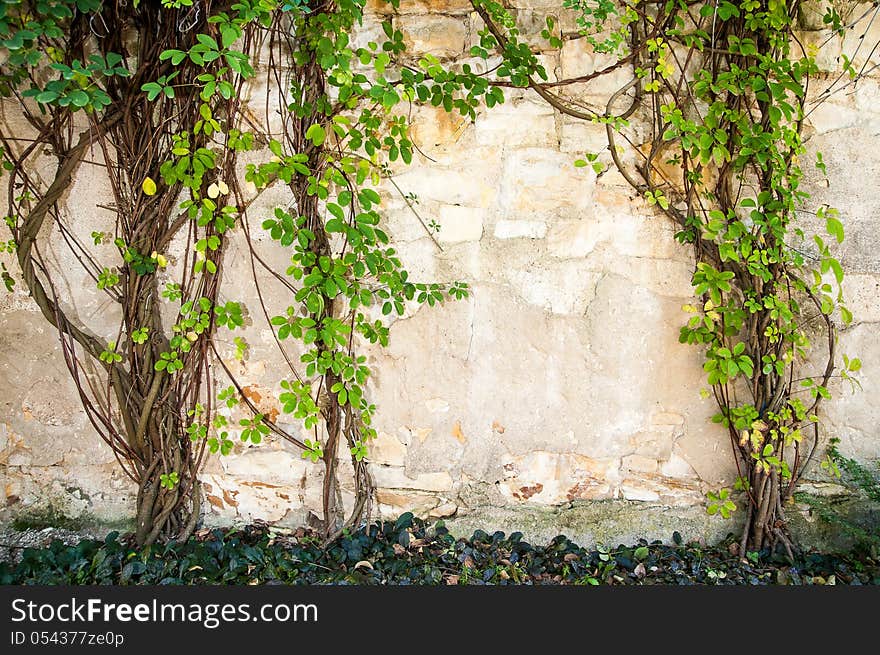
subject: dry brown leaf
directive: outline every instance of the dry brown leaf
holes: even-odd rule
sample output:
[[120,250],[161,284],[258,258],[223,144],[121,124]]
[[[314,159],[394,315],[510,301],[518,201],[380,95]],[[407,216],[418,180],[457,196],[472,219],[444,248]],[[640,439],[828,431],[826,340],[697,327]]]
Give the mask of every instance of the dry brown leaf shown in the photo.
[[462,444],[466,443],[467,439],[462,430],[460,421],[457,421],[452,429],[452,435]]

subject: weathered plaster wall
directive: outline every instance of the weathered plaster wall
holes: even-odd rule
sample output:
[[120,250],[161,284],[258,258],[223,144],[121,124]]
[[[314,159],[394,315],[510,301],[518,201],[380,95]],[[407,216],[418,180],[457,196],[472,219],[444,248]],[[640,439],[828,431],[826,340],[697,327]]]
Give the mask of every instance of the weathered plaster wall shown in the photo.
[[[378,510],[383,516],[409,510],[436,517],[458,515],[461,525],[514,527],[521,518],[537,536],[562,532],[592,540],[644,536],[669,539],[672,529],[687,529],[695,536],[723,535],[735,525],[704,516],[704,492],[732,482],[734,476],[726,435],[709,421],[715,406],[701,397],[701,354],[677,341],[683,305],[691,300],[692,254],[673,240],[673,227],[646,206],[613,169],[601,175],[571,165],[585,151],[605,150],[604,128],[560,117],[529,92],[511,91],[504,106],[480,114],[474,124],[429,108],[416,111],[415,141],[423,153],[394,179],[403,192],[417,194],[419,215],[440,224],[438,249],[397,194],[386,193],[387,226],[415,279],[469,281],[473,292],[469,300],[417,311],[395,322],[389,349],[371,353],[375,374],[370,394],[380,409],[370,461],[378,487]],[[67,514],[118,520],[129,516],[132,489],[116,470],[112,456],[87,423],[68,378],[55,335],[21,290],[1,296],[0,339],[0,497],[4,517],[50,507]],[[875,186],[880,170],[880,87],[871,75],[812,111],[807,124],[810,151],[822,150],[832,181],[829,187],[809,165],[807,186],[817,200],[840,208],[849,232],[842,251],[854,324],[843,333],[841,351],[856,354],[864,361],[863,392],[852,396],[844,389],[825,409],[829,434],[842,438],[842,451],[865,461],[879,457],[877,392],[880,385],[880,257],[874,243],[880,220],[880,197]],[[259,519],[299,523],[320,506],[320,470],[283,442],[271,439],[258,447],[239,448],[224,460],[212,460],[204,474],[209,524]],[[468,50],[481,23],[464,0],[402,0],[397,19],[412,48],[458,59]],[[247,361],[234,362],[231,342],[222,350],[257,404],[271,414],[284,372],[264,321],[252,306],[252,322],[244,335],[251,345]],[[103,225],[109,215],[93,205],[107,193],[98,173],[85,168],[68,195],[70,211],[83,235]],[[106,303],[63,257],[48,253],[83,302],[79,315],[99,319],[110,339],[115,327]],[[581,40],[571,40],[558,55],[545,54],[547,71],[560,77],[582,75],[605,65]],[[254,295],[247,252],[239,237],[228,254],[226,297],[246,300]],[[836,78],[839,53],[849,53],[858,68],[869,51],[851,40],[832,37],[821,49],[820,64],[830,72],[810,89],[815,97]],[[571,16],[559,11],[559,0],[518,0],[517,16],[525,34],[537,32],[547,11],[558,14],[564,31],[574,30]],[[808,13],[802,40],[808,44],[825,43],[821,20]],[[581,99],[598,103],[622,82],[614,78],[590,87]],[[281,286],[260,278],[271,310],[286,306]],[[262,256],[283,266],[288,255],[262,238]],[[563,509],[581,501],[609,501],[589,509]],[[379,28],[371,18],[359,38],[365,41]],[[880,21],[865,41],[880,40]],[[262,101],[266,90],[254,88],[252,101]],[[390,11],[376,3],[373,12]]]

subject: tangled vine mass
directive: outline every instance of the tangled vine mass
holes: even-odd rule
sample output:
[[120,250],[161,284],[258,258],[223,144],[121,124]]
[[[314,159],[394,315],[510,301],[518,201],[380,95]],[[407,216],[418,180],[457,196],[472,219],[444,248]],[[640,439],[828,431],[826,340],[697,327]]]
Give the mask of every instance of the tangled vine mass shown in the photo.
[[[560,8],[577,16],[577,31],[563,33],[556,18],[547,15],[542,47],[561,48],[566,39],[583,39],[613,64],[577,78],[550,81],[533,44],[521,34],[510,8],[493,0],[470,0],[483,25],[469,55],[483,67],[408,53],[400,24],[384,20],[382,40],[357,47],[351,37],[364,20],[365,0],[161,0],[7,0],[0,5],[0,92],[29,125],[29,137],[0,125],[10,242],[19,270],[2,272],[10,291],[19,279],[59,337],[86,414],[137,488],[137,543],[190,536],[201,515],[199,473],[209,453],[229,454],[236,439],[258,443],[271,432],[287,440],[323,469],[322,532],[328,540],[369,516],[373,486],[368,465],[373,416],[364,344],[388,345],[390,319],[414,304],[435,304],[468,296],[467,284],[412,280],[383,229],[379,188],[418,151],[409,134],[410,107],[427,104],[471,119],[503,102],[505,88],[527,88],[566,117],[605,125],[608,148],[574,161],[588,176],[614,167],[694,251],[694,297],[679,340],[703,348],[706,383],[719,408],[715,420],[728,431],[747,513],[739,550],[792,546],[784,508],[821,442],[818,408],[835,373],[852,381],[860,360],[845,358],[837,368],[837,329],[853,320],[841,295],[843,271],[832,250],[844,238],[842,220],[827,206],[816,210],[829,234],[806,235],[797,219],[810,200],[800,185],[805,155],[802,130],[816,55],[796,39],[800,1],[563,0]],[[291,433],[253,403],[220,352],[230,339],[240,360],[249,345],[234,332],[250,321],[266,321],[289,373],[280,383],[279,405],[302,429]],[[49,235],[65,245],[100,292],[112,301],[118,328],[110,339],[80,318],[45,253]],[[85,233],[65,208],[65,195],[76,175],[104,175],[113,199],[100,206],[112,216],[112,230]],[[232,238],[243,238],[257,298],[248,303],[224,297],[224,261]],[[623,68],[630,80],[595,107],[582,101],[593,84]],[[277,271],[255,242],[260,230],[288,252],[290,267]],[[243,102],[248,85],[265,82],[284,101],[261,109]],[[350,460],[357,491],[352,508],[343,507],[338,467],[341,455]],[[287,198],[268,217],[248,209],[269,188]],[[710,494],[708,511],[727,516],[735,507],[730,489]],[[859,20],[831,6],[825,19],[831,30],[851,30]],[[267,275],[287,309],[275,315],[264,300]],[[242,417],[235,425],[221,409],[235,407]],[[863,74],[848,66],[847,85]]]

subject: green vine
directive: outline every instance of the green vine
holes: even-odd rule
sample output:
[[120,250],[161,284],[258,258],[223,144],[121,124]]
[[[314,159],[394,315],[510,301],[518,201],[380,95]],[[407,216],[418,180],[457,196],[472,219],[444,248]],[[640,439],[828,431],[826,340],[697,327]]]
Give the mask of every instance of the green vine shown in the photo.
[[[579,34],[595,51],[617,55],[618,62],[594,74],[548,85],[534,78],[509,80],[514,86],[531,87],[561,113],[607,126],[608,153],[617,169],[645,200],[680,226],[675,240],[693,247],[696,261],[692,282],[699,303],[683,307],[691,316],[680,330],[680,341],[703,348],[706,380],[719,409],[713,420],[728,431],[739,476],[735,488],[745,496],[746,516],[740,552],[779,545],[792,551],[783,508],[813,457],[820,440],[818,407],[830,395],[828,384],[835,372],[838,323],[848,325],[853,319],[842,298],[843,268],[832,250],[844,239],[844,227],[836,211],[822,206],[815,211],[830,237],[806,234],[798,217],[810,197],[801,187],[804,148],[802,129],[810,77],[818,71],[812,54],[798,44],[795,31],[801,4],[766,1],[699,3],[672,0],[658,4],[581,0],[565,4],[578,13]],[[624,65],[632,68],[634,80],[609,97],[604,111],[591,112],[565,91],[569,86],[611,73]],[[511,18],[496,2],[472,0],[505,57]],[[709,493],[708,512],[728,516],[736,508],[730,488]],[[635,113],[647,116],[652,133],[647,143],[634,143],[627,128]],[[588,153],[574,165],[603,172],[598,153]],[[839,376],[851,380],[862,364],[845,356]],[[624,164],[622,140],[635,156],[636,165]],[[824,172],[824,162],[819,154],[815,166]]]

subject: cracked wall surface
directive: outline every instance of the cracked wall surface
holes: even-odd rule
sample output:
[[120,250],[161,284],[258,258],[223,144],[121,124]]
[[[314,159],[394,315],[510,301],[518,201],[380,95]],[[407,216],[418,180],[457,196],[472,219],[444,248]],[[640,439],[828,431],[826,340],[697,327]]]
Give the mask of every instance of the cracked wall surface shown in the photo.
[[[415,108],[413,137],[421,152],[393,178],[402,193],[415,194],[417,215],[441,226],[432,237],[392,185],[384,186],[385,224],[413,280],[470,282],[472,293],[467,300],[410,312],[393,323],[389,348],[367,350],[375,374],[368,394],[380,409],[375,422],[379,435],[368,456],[378,489],[376,512],[385,517],[408,510],[432,517],[464,516],[490,508],[534,510],[595,501],[628,501],[693,513],[709,490],[731,484],[735,476],[727,434],[710,421],[715,405],[702,397],[702,357],[698,349],[677,343],[683,304],[691,302],[692,253],[673,239],[675,228],[638,198],[613,167],[600,174],[572,165],[587,150],[609,163],[604,127],[561,117],[529,91],[508,90],[506,103],[469,121],[431,108]],[[0,501],[3,518],[43,508],[106,520],[125,519],[132,509],[133,490],[86,419],[68,377],[57,340],[20,286],[0,298]],[[845,286],[856,321],[842,333],[839,351],[862,358],[862,391],[854,395],[835,381],[836,400],[824,406],[825,436],[839,436],[843,453],[871,462],[879,457],[880,392],[880,250],[874,245],[880,224],[880,199],[874,183],[880,172],[880,83],[870,76],[818,106],[807,118],[808,151],[824,153],[831,185],[807,164],[805,186],[818,202],[839,207],[848,235],[840,250],[847,275]],[[208,525],[260,519],[298,525],[320,509],[321,468],[271,436],[258,446],[238,446],[229,457],[211,459],[203,475]],[[256,295],[246,248],[240,235],[234,236],[226,258],[224,297],[243,300],[250,317],[243,335],[250,345],[246,361],[236,361],[231,337],[219,336],[223,361],[246,382],[249,399],[288,430],[300,430],[275,402],[286,374],[267,324],[249,299]],[[480,22],[463,0],[403,0],[395,19],[414,51],[431,51],[445,58],[461,57],[474,42]],[[116,329],[112,310],[58,247],[47,252],[50,264],[76,292],[79,316],[111,339]],[[105,224],[110,214],[95,205],[108,196],[105,183],[86,166],[67,196],[68,210],[85,236]],[[588,73],[607,64],[576,38],[558,52],[541,54],[551,78]],[[531,40],[544,24],[536,19],[552,9],[567,32],[575,29],[572,16],[560,10],[558,1],[518,0],[518,20]],[[835,80],[841,52],[864,59],[850,40],[831,37],[819,58],[825,71],[810,88],[814,99]],[[258,280],[272,316],[287,306],[283,287],[265,275]],[[265,261],[284,269],[290,255],[257,230],[254,235]],[[627,80],[600,78],[582,97],[597,103]],[[376,16],[392,12],[384,3],[370,2],[371,14],[357,38],[366,41],[378,30]],[[804,42],[824,43],[829,34],[805,29],[824,27],[805,18]],[[342,467],[343,500],[351,506],[353,482]],[[264,103],[268,89],[253,87],[250,102]],[[270,191],[258,201],[266,213],[274,200]],[[695,533],[718,529],[695,520]],[[17,120],[6,106],[4,120]]]

